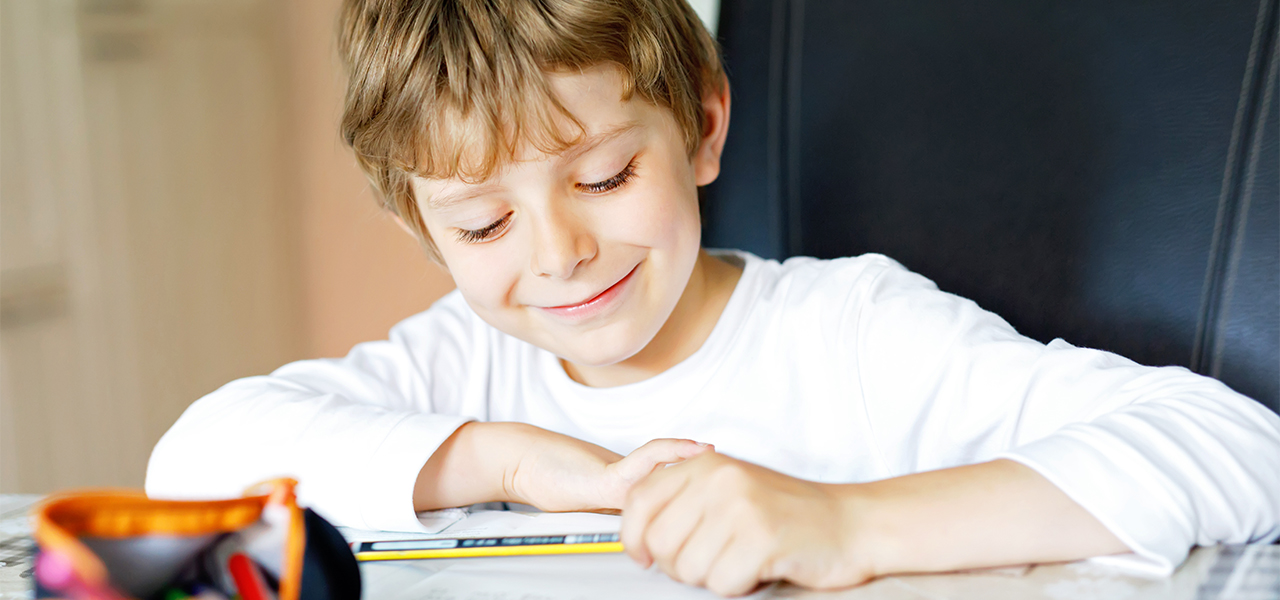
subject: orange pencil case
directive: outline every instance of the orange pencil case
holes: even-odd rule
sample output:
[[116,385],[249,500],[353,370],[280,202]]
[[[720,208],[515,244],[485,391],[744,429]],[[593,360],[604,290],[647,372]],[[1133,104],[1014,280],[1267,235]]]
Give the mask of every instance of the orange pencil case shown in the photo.
[[52,496],[34,509],[33,535],[37,546],[35,574],[36,597],[82,600],[141,600],[185,598],[231,598],[275,600],[359,600],[361,586],[359,569],[349,547],[337,530],[317,514],[297,506],[293,479],[277,479],[251,488],[243,498],[214,501],[173,501],[148,499],[143,491],[71,491]]

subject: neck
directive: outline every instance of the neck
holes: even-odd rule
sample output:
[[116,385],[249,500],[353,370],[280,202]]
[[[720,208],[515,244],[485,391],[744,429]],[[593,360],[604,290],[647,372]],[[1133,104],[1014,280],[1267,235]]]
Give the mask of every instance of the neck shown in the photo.
[[654,338],[638,353],[615,364],[595,367],[579,365],[562,360],[562,364],[570,378],[582,384],[593,387],[610,387],[634,383],[656,376],[686,359],[698,350],[710,335],[724,310],[742,273],[742,269],[712,256],[701,249],[688,283],[672,313]]

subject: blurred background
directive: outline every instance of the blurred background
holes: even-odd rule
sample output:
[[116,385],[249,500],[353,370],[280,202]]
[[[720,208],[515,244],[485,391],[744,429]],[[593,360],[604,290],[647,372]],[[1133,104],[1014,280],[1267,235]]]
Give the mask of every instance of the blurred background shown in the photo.
[[[706,241],[771,257],[886,252],[941,285],[1000,313],[1027,335],[1116,351],[1149,364],[1179,364],[1218,377],[1277,410],[1277,199],[1274,59],[1254,60],[1259,43],[1276,50],[1276,1],[963,3],[736,0],[720,17],[719,0],[691,0],[706,23],[719,24],[735,86],[734,127],[720,180],[708,188]],[[395,322],[427,307],[453,284],[379,208],[337,131],[343,83],[332,39],[339,0],[0,0],[0,494],[92,485],[140,486],[153,443],[191,402],[234,378],[265,373],[293,359],[343,355],[356,342],[383,338]]]
[[[151,447],[190,403],[232,379],[269,372],[290,360],[342,356],[359,341],[385,338],[393,323],[422,310],[454,286],[446,273],[425,258],[414,241],[383,215],[337,130],[343,84],[333,36],[339,0],[0,0],[0,493],[39,493],[72,486],[141,486]],[[708,23],[716,23],[718,0],[692,2]]]
[[382,214],[336,129],[341,103],[341,77],[332,37],[338,0],[2,0],[0,7],[0,164],[0,298],[0,492],[45,492],[68,486],[107,485],[141,486],[150,449],[190,402],[235,378],[269,372],[287,361],[342,354],[359,341],[383,338],[394,322],[423,309],[453,287],[450,278],[421,254],[416,243]]

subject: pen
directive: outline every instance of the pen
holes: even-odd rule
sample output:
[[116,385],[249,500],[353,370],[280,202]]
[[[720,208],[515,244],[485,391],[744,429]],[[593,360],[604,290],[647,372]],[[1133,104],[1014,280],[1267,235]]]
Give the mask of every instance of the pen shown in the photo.
[[364,542],[352,542],[351,547],[358,561],[502,556],[623,552],[623,548],[617,533],[601,533],[551,536],[526,536],[487,538],[465,538]]
[[242,600],[274,600],[274,595],[267,586],[259,570],[245,554],[237,552],[231,555],[228,561],[228,569],[234,581],[237,590]]

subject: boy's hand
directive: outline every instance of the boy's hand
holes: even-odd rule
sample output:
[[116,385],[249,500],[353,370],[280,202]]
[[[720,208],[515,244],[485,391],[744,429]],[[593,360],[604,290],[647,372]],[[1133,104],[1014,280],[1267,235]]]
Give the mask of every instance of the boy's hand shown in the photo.
[[614,513],[620,512],[632,486],[666,465],[681,462],[704,453],[715,453],[712,446],[683,439],[658,439],[650,441],[625,457],[591,443],[539,429],[540,434],[526,448],[511,475],[511,493],[520,501],[550,512],[583,511]]
[[663,571],[676,580],[705,587],[720,595],[742,595],[752,590],[758,582],[784,579],[805,587],[830,588],[851,586],[869,580],[873,574],[869,558],[856,547],[860,543],[849,500],[836,494],[838,487],[800,480],[720,454],[708,453],[669,469],[661,470],[632,488],[625,507],[621,538],[629,556],[646,567],[656,562]]
[[800,480],[722,455],[709,453],[655,473],[633,487],[624,510],[621,540],[632,558],[646,566],[656,562],[671,578],[706,587],[723,596],[748,593],[758,582],[784,579],[805,587],[830,588],[853,586],[885,573],[938,572],[1005,565],[1059,562],[1128,551],[1128,547],[1088,512],[1037,472],[1017,462],[1002,459],[855,484],[825,484]]
[[524,423],[504,422],[473,422],[462,425],[435,452],[420,471],[414,487],[414,510],[421,511],[495,501],[506,501],[530,504],[548,512],[585,511],[619,513],[631,486],[665,465],[680,462],[697,455],[714,451],[713,447],[688,440],[670,439],[654,440],[637,449],[625,458],[600,446]]

